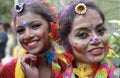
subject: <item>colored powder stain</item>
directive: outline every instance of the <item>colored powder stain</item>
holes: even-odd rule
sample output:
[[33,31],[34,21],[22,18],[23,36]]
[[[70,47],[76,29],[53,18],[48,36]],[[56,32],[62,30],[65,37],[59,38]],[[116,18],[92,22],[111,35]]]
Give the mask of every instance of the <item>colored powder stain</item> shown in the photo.
[[77,45],[77,43],[74,44]]
[[93,37],[93,35],[90,36]]
[[78,50],[74,45],[73,48],[75,50],[75,54],[79,56],[79,57],[83,56],[83,55],[82,51]]
[[84,47],[85,47],[84,43],[83,46]]
[[17,20],[16,23],[21,23],[20,20]]
[[95,41],[98,41],[100,39],[96,38],[95,37]]
[[92,39],[90,39],[90,42],[94,40]]
[[92,39],[91,37],[90,41],[91,43],[91,41],[96,42],[100,40],[98,38]]
[[90,29],[95,30],[95,28],[93,24],[90,24]]
[[27,18],[30,19],[30,17]]
[[23,24],[24,26],[28,26],[29,24],[27,21],[23,21]]
[[93,56],[92,60],[96,59],[94,58]]
[[84,13],[83,17],[85,18],[86,16]]
[[90,26],[93,26],[93,24],[90,24]]
[[46,40],[45,42],[46,38],[46,36],[45,38],[46,34],[45,31],[42,35],[44,42],[43,48],[44,46],[44,49],[47,45],[46,44]]

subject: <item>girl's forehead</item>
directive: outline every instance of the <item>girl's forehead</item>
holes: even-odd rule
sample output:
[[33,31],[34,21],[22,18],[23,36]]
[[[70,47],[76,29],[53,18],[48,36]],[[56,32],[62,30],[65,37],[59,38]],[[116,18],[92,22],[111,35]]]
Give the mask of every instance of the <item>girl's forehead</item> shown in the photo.
[[44,20],[42,16],[34,13],[28,12],[20,16],[17,16],[16,21],[16,26],[22,25],[23,27],[23,25],[26,26],[30,23],[33,22],[37,21],[37,20],[41,21]]
[[79,26],[77,25],[84,26],[95,26],[101,23],[103,23],[102,17],[100,15],[97,11],[92,9],[88,9],[86,13],[82,15],[77,14],[74,19],[73,23],[74,27],[75,25]]
[[31,12],[27,12],[22,15],[16,17],[16,20],[22,20],[20,21],[28,20],[41,19],[42,17],[42,16]]

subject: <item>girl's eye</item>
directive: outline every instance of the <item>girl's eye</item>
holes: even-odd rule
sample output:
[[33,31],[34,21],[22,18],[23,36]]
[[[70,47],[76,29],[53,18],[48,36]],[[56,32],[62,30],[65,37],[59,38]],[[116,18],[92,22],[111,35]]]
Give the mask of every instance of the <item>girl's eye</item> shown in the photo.
[[30,26],[34,29],[38,29],[42,24],[38,23],[35,23]]
[[88,37],[89,36],[88,33],[84,32],[80,32],[76,34],[76,36],[82,39],[84,39]]
[[16,29],[16,33],[20,34],[24,33],[25,29],[23,28],[18,28],[20,29]]
[[99,35],[103,35],[106,31],[106,28],[105,27],[102,27],[98,28],[97,32]]

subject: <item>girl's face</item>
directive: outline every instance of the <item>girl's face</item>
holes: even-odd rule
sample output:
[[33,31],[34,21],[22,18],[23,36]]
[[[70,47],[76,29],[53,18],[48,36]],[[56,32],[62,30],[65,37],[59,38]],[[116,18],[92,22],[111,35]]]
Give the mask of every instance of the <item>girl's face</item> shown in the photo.
[[17,37],[22,47],[28,51],[29,53],[34,54],[42,53],[44,52],[50,48],[50,42],[49,37],[48,35],[50,31],[49,30],[49,25],[47,21],[41,16],[30,12],[25,13],[24,15],[20,16],[19,15],[16,19],[16,29]]
[[96,63],[101,61],[105,56],[108,44],[108,36],[106,30],[106,29],[103,24],[103,21],[100,15],[97,11],[90,9],[88,9],[85,15],[76,15],[76,17],[74,19],[73,24],[71,30],[71,31],[68,36],[68,39],[72,47],[73,51],[73,53],[75,57],[79,62],[92,63]]

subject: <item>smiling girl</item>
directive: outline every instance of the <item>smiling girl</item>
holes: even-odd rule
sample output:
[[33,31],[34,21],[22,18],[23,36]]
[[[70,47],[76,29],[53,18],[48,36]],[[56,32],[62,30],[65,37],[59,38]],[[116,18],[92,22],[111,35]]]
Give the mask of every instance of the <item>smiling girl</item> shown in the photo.
[[113,78],[113,75],[114,67],[111,61],[105,57],[108,51],[108,43],[109,39],[108,37],[107,30],[104,24],[105,20],[104,14],[101,11],[95,4],[95,3],[89,0],[76,0],[74,1],[73,1],[64,7],[62,11],[60,12],[59,17],[59,26],[60,24],[59,30],[61,41],[62,42],[64,47],[70,52],[72,53],[75,58],[73,62],[73,72],[70,72],[75,75],[70,78],[73,78],[109,78]]

